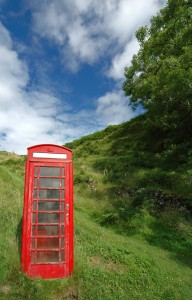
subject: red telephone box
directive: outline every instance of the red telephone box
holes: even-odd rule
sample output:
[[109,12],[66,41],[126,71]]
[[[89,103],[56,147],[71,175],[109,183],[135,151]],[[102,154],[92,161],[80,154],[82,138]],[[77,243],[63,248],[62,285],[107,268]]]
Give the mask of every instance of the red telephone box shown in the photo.
[[73,270],[74,253],[73,238],[74,233],[73,226],[73,180],[72,157],[72,151],[64,147],[50,144],[34,145],[28,148],[28,155],[26,165],[24,202],[22,236],[21,263],[21,269],[28,277],[32,278],[39,277],[47,279],[69,277]]

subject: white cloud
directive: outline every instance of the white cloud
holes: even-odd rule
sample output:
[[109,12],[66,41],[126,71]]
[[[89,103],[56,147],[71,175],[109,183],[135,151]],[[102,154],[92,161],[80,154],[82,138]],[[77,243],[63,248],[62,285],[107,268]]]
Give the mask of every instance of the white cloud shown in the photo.
[[132,57],[139,49],[139,44],[136,38],[134,37],[125,47],[125,48],[122,53],[118,54],[113,58],[111,67],[110,68],[107,74],[110,77],[117,80],[121,80],[123,77],[125,67],[130,65]]
[[107,0],[103,1],[91,0],[72,0],[68,1],[62,0],[53,0],[49,2],[45,0],[39,1],[35,0],[30,4],[33,12],[34,27],[34,31],[41,36],[51,40],[56,44],[60,46],[62,53],[66,54],[66,52],[70,53],[67,58],[70,57],[70,64],[67,65],[74,71],[77,70],[80,63],[85,62],[91,64],[98,61],[102,57],[106,57],[106,50],[109,57],[114,55],[118,57],[121,53],[132,52],[127,50],[126,46],[133,37],[136,30],[141,26],[149,23],[150,17],[158,12],[161,7],[165,4],[165,0],[150,0],[146,1],[140,0]]
[[5,87],[13,86],[18,89],[26,85],[28,80],[27,68],[26,65],[19,60],[16,52],[8,48],[3,45],[0,45],[0,67],[1,65],[0,72],[0,84],[3,89],[7,88]]
[[110,92],[103,96],[98,99],[97,104],[97,109],[96,111],[97,117],[101,124],[105,125],[103,126],[109,125],[113,125],[121,123],[126,121],[134,117],[135,115],[131,109],[128,105],[128,98],[124,96],[123,92],[118,90],[116,91]]
[[12,41],[9,33],[4,26],[3,27],[1,21],[0,24],[0,45],[4,45],[5,47],[10,48],[12,45]]

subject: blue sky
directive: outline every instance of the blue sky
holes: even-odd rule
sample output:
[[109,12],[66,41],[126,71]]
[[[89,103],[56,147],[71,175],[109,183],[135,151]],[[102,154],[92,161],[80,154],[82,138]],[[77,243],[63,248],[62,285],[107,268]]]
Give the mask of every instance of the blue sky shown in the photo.
[[13,151],[19,154],[25,154],[27,147],[37,144],[46,143],[63,144],[88,134],[102,129],[110,125],[122,123],[134,117],[138,112],[134,113],[128,105],[129,98],[125,97],[122,88],[125,66],[129,66],[133,55],[138,51],[139,47],[135,37],[135,31],[141,26],[149,24],[150,20],[165,4],[165,0],[105,0],[101,1],[95,0],[32,0],[0,0],[0,146],[0,150]]

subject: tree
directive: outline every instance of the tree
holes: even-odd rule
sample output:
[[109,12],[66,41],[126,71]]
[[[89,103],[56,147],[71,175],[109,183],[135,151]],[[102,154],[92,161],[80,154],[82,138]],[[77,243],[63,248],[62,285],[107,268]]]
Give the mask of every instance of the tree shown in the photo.
[[150,27],[145,26],[140,28],[135,34],[140,45],[139,52],[132,59],[131,66],[125,68],[125,75],[126,79],[123,85],[123,89],[126,95],[130,97],[130,102],[135,109],[141,103],[147,111],[151,120],[163,130],[177,130],[180,136],[184,134],[187,138],[187,131],[191,136],[192,122],[192,7],[191,0],[168,0],[167,5],[159,13],[159,14],[151,19]]

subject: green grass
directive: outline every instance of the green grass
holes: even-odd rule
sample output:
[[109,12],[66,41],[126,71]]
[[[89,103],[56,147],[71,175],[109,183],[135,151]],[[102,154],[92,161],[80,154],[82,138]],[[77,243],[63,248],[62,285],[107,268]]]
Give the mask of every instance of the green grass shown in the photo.
[[[85,216],[77,212],[76,216],[79,226],[76,230],[77,237],[77,249],[80,254],[78,266],[81,270],[81,277],[86,279],[83,284],[86,289],[82,295],[83,299],[171,299],[183,299],[191,297],[191,287],[190,279],[191,269],[184,264],[178,263],[177,259],[172,256],[170,252],[161,249],[161,248],[150,245],[144,241],[133,237],[126,237],[115,233],[108,229],[99,227]],[[82,242],[84,246],[82,249]]]

